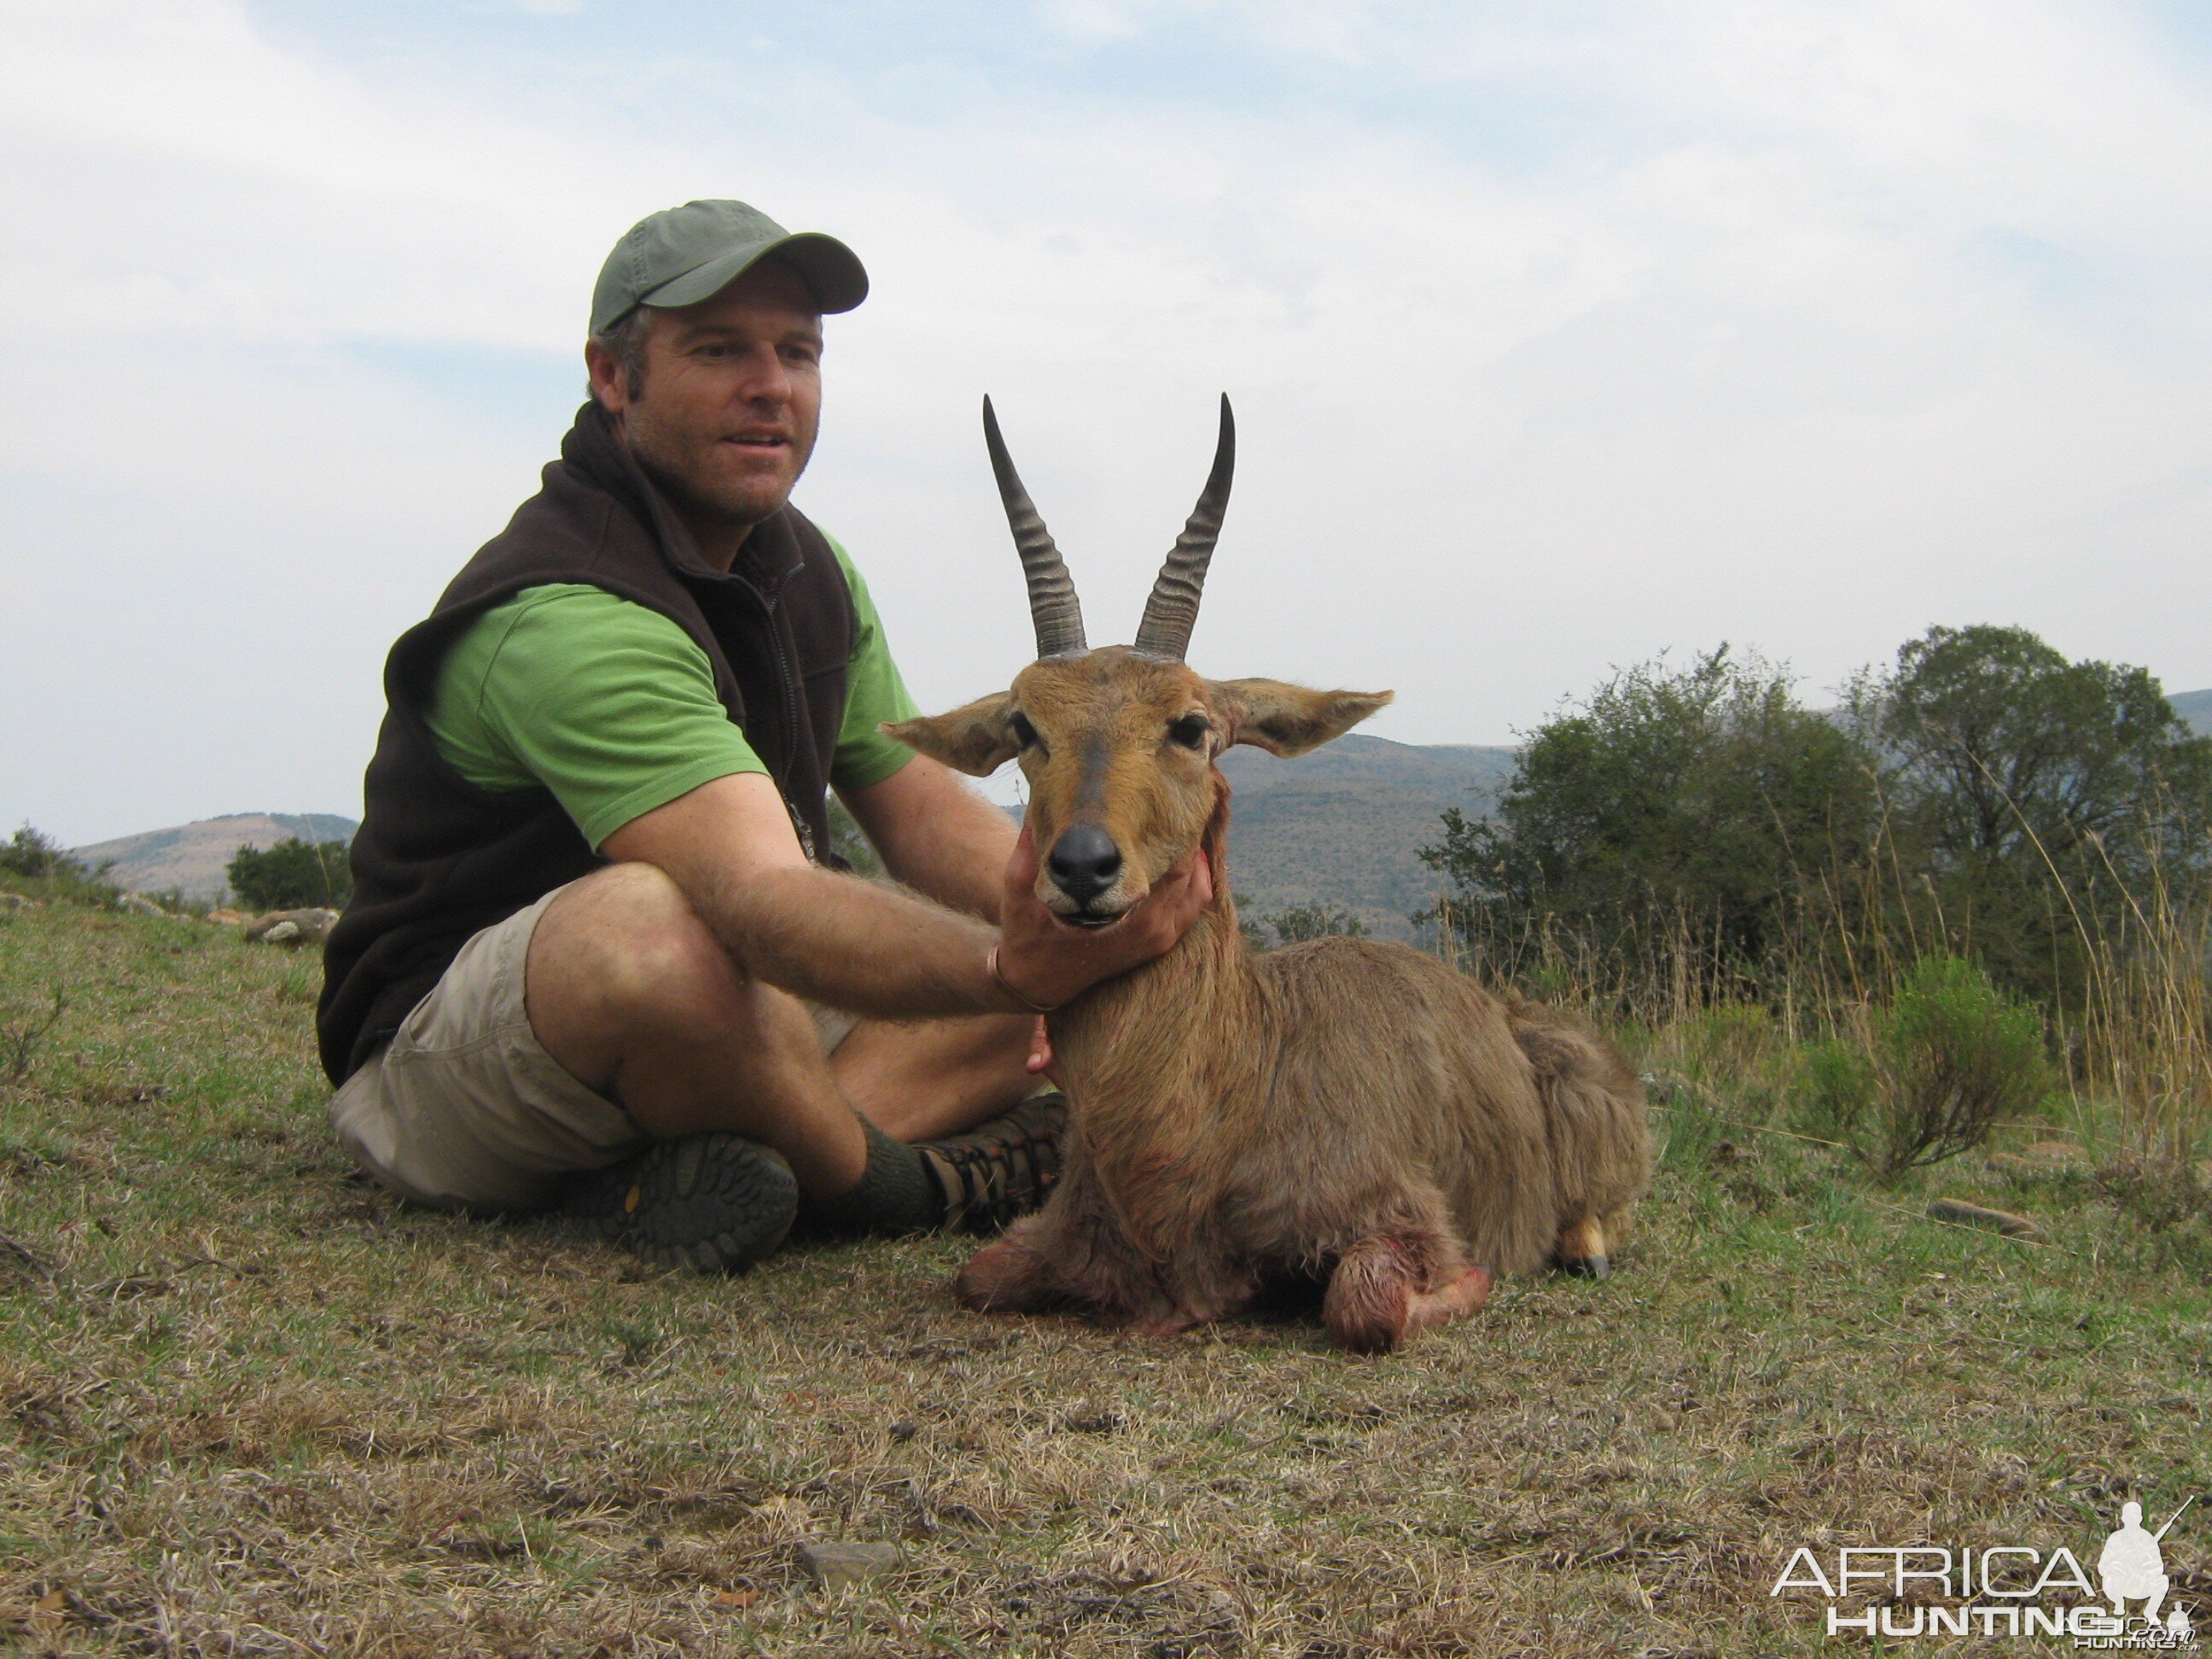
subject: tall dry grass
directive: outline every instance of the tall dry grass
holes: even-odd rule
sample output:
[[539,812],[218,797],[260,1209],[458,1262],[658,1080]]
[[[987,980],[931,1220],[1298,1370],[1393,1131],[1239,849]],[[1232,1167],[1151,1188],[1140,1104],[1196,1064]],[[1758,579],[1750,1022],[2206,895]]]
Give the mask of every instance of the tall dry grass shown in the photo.
[[[1683,907],[1656,902],[1642,915],[1626,917],[1602,946],[1559,927],[1552,918],[1504,922],[1493,912],[1442,901],[1428,916],[1432,948],[1461,970],[1570,1009],[1617,1036],[1653,1066],[1703,1080],[1729,1079],[1774,1095],[1788,1091],[1793,1051],[1818,1042],[1850,1043],[1871,1054],[1881,1018],[1916,965],[1936,955],[1978,956],[1972,918],[1947,915],[1936,883],[1909,860],[1887,824],[1870,855],[1802,871],[1790,926],[1770,957],[1754,964],[1723,959],[1712,943],[1721,931]],[[2212,1154],[2212,861],[2154,844],[2133,847],[2124,861],[2093,838],[2106,902],[2084,905],[2038,841],[2047,902],[2080,948],[2081,965],[2063,994],[2040,1005],[2062,1097],[2054,1104],[2066,1127],[2099,1156],[2179,1172]]]
[[2212,1126],[2212,995],[2208,995],[2206,969],[2212,941],[2212,884],[2201,878],[2176,885],[2167,860],[2154,856],[2148,881],[2122,885],[2126,902],[2113,922],[2082,921],[2091,964],[2078,1007],[2062,1012],[2059,1024],[2068,1040],[2069,1072],[2086,1091],[2112,1103],[2125,1140],[2121,1151],[2159,1164],[2183,1164],[2204,1155]]

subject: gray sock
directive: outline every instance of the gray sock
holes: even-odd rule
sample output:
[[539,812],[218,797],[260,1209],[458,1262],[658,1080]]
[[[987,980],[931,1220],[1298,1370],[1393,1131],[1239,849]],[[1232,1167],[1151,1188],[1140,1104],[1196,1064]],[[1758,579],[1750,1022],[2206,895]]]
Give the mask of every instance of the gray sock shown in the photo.
[[799,1210],[799,1220],[809,1228],[839,1233],[908,1233],[931,1229],[942,1219],[942,1200],[917,1149],[893,1139],[865,1117],[860,1119],[866,1141],[867,1162],[858,1184],[845,1193],[829,1198],[801,1198]]

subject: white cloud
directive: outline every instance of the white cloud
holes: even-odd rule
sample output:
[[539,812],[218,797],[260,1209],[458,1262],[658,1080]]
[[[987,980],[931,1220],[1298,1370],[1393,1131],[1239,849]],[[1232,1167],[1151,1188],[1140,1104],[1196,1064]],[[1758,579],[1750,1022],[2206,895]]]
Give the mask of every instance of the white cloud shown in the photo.
[[[527,490],[575,398],[570,372],[589,283],[607,245],[639,213],[694,194],[735,193],[853,241],[877,282],[868,306],[833,325],[826,440],[800,499],[856,547],[925,704],[964,697],[1012,673],[1027,638],[1019,585],[981,455],[974,410],[988,388],[1103,635],[1125,632],[1205,471],[1217,389],[1237,395],[1243,443],[1237,496],[1197,644],[1201,666],[1400,689],[1382,732],[1416,740],[1496,740],[1617,663],[1733,637],[1832,679],[1935,620],[2025,621],[2069,650],[2150,662],[2178,685],[2212,684],[2202,559],[2212,498],[2198,441],[2209,409],[2204,91],[2105,12],[2053,7],[1691,6],[1556,15],[1507,9],[1083,3],[1045,14],[1066,40],[1167,43],[1189,27],[1426,101],[1397,119],[1343,104],[1206,106],[1059,85],[910,113],[836,63],[780,62],[777,119],[728,94],[730,64],[656,62],[647,94],[569,97],[556,120],[490,64],[425,77],[278,46],[234,5],[0,6],[0,287],[21,394],[0,412],[1,533],[17,604],[0,613],[0,702],[40,709],[38,741],[0,756],[0,810],[85,840],[219,809],[348,807],[374,728],[381,649]],[[1492,105],[1510,91],[1585,137],[1499,136]],[[614,88],[624,70],[580,62],[574,92]]]

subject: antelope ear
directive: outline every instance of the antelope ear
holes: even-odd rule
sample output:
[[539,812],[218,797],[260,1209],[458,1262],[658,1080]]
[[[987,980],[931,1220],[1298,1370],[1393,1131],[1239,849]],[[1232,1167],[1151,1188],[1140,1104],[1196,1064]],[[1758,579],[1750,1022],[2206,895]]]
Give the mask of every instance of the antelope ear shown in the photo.
[[1395,699],[1395,692],[1364,693],[1342,690],[1318,690],[1268,679],[1241,679],[1213,683],[1212,690],[1220,708],[1233,724],[1229,742],[1249,744],[1284,757],[1299,756],[1339,737]]
[[1001,692],[938,716],[884,724],[879,729],[890,737],[954,769],[977,777],[988,776],[1017,753],[1018,746],[1007,722],[1012,695]]

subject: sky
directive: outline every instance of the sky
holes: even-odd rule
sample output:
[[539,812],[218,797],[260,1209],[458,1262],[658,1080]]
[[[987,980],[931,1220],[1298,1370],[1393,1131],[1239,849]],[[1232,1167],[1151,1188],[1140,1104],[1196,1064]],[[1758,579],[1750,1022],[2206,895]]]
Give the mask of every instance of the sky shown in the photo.
[[823,440],[795,501],[854,551],[918,702],[933,710],[1003,686],[1034,648],[977,422],[985,392],[1077,579],[1094,640],[1125,639],[1209,462],[1217,394],[1236,401],[1240,467],[1191,658],[1201,671],[1398,691],[1370,732],[1407,743],[1510,742],[1620,666],[1732,642],[1790,665],[1813,699],[1934,623],[2024,624],[2069,654],[2148,665],[2175,691],[2212,684],[2212,13],[2191,4],[1756,0],[1543,7],[1306,0],[1040,0],[999,4],[440,0],[0,0],[0,294],[12,396],[0,404],[0,830],[27,820],[72,845],[232,811],[358,811],[387,647],[531,491],[582,396],[581,335],[598,265],[630,222],[694,196],[733,196],[853,246],[874,282],[866,306],[829,322]]

